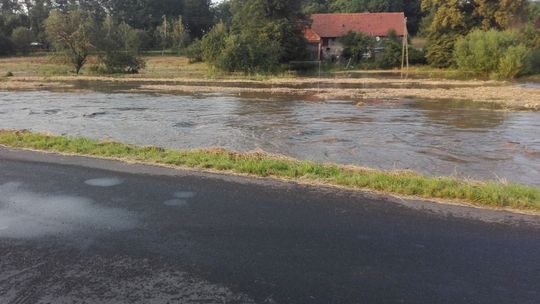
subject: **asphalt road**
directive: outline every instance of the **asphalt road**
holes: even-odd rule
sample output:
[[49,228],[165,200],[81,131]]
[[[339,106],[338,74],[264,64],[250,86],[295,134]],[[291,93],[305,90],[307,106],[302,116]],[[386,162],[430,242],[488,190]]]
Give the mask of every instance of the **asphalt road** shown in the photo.
[[540,220],[536,217],[415,201],[407,201],[370,194],[273,181],[174,170],[114,162],[0,149],[0,303],[376,303],[503,303],[540,304]]

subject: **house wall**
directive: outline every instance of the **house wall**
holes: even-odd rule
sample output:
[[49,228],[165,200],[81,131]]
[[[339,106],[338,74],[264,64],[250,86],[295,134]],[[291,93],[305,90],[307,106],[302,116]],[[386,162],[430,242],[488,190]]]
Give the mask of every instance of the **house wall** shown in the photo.
[[318,43],[308,43],[307,49],[308,51],[309,57],[308,59],[313,61],[317,61],[320,60],[319,51],[320,53],[320,44]]
[[332,61],[339,60],[341,56],[344,49],[344,48],[343,44],[339,43],[336,38],[323,38],[322,53],[322,59],[325,60]]

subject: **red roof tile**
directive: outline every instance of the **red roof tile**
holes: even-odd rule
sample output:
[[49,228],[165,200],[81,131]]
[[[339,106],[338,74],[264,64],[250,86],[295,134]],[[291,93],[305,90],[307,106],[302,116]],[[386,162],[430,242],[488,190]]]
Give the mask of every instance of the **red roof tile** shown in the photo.
[[310,28],[306,28],[304,31],[304,35],[308,42],[313,43],[317,43],[321,42],[321,37],[311,29]]
[[404,23],[405,15],[402,13],[365,13],[343,14],[313,14],[311,17],[313,21],[311,28],[315,33],[324,38],[332,38],[344,36],[351,31],[356,32],[363,32],[375,36],[386,36],[390,30],[394,30],[400,36],[404,36]]

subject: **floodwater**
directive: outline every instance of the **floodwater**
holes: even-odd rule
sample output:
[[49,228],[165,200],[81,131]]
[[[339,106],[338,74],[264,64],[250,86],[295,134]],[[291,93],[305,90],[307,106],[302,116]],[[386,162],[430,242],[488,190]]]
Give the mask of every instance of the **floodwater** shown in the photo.
[[540,186],[540,112],[511,112],[501,111],[492,105],[452,101],[425,101],[421,100],[375,101],[360,107],[351,102],[343,101],[316,102],[302,100],[274,98],[270,96],[246,97],[223,95],[180,96],[151,94],[42,92],[0,92],[0,128],[26,129],[101,139],[111,139],[141,145],[154,145],[175,148],[221,147],[241,151],[257,149],[304,159],[345,164],[352,164],[385,169],[410,169],[432,175],[450,175],[480,179],[500,179]]

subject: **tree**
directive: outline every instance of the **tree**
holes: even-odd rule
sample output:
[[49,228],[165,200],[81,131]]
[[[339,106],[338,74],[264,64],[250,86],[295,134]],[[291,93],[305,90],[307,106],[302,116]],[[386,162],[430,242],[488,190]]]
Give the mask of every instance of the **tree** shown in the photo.
[[182,15],[187,28],[192,36],[198,38],[202,37],[211,28],[214,23],[214,17],[211,10],[211,0],[183,0],[183,12],[178,14],[175,16]]
[[330,9],[335,12],[351,12],[349,13],[358,12],[381,12],[398,11],[403,9],[403,1],[387,0],[333,0],[330,5]]
[[232,0],[231,2],[233,17],[231,32],[235,34],[243,34],[244,36],[259,37],[265,40],[276,42],[273,46],[277,46],[278,59],[278,63],[284,63],[294,60],[302,59],[305,55],[306,43],[303,33],[304,28],[308,25],[308,21],[306,17],[302,12],[302,8],[301,1],[275,0]]
[[212,6],[212,13],[214,17],[214,23],[217,24],[221,22],[222,22],[227,26],[231,26],[232,22],[232,17],[231,6],[230,1],[224,1],[216,4],[217,5]]
[[64,61],[74,67],[76,74],[79,74],[80,70],[86,63],[91,51],[95,49],[97,28],[96,24],[89,14],[80,10],[75,10],[65,13],[55,10],[50,15],[45,22],[45,29],[48,39],[53,45],[56,51],[60,54]]
[[139,54],[141,42],[139,39],[138,31],[134,29],[125,22],[118,24],[109,16],[104,21],[101,27],[101,38],[99,41],[99,48],[101,52],[99,58],[100,63],[104,65],[108,73],[138,73],[140,69],[144,68],[145,62]]
[[160,43],[160,45],[162,49],[162,55],[164,55],[165,49],[169,48],[171,45],[171,32],[172,28],[170,23],[166,15],[162,15],[162,21],[161,25],[156,28],[156,33]]
[[123,21],[136,29],[153,30],[162,23],[164,14],[168,20],[183,14],[184,0],[101,0],[106,10],[113,16],[116,21]]
[[15,46],[14,46],[12,41],[2,33],[0,33],[0,56],[5,56],[13,54],[15,50]]
[[18,51],[24,54],[28,53],[30,49],[30,45],[33,41],[33,36],[32,31],[24,27],[18,27],[12,32],[11,39],[12,41]]
[[34,37],[37,41],[42,43],[46,43],[47,41],[44,28],[44,22],[48,17],[52,8],[52,4],[50,0],[36,0],[32,1],[25,1],[26,5],[26,8],[30,22],[29,26],[32,31]]
[[180,16],[174,20],[171,26],[172,27],[170,35],[171,35],[171,43],[174,50],[178,51],[187,47],[190,41],[190,33],[186,28],[184,24],[182,16]]
[[329,6],[330,4],[328,0],[307,0],[303,2],[303,7],[302,9],[304,13],[308,15],[316,13],[326,13],[330,12]]
[[508,0],[504,1],[496,0],[476,0],[476,7],[474,12],[479,22],[481,27],[484,31],[492,29],[504,30],[509,28],[513,25],[521,22],[524,18],[525,11],[527,4],[527,0],[514,0],[510,1]]
[[512,24],[517,22],[522,18],[522,14],[525,8],[526,0],[507,0],[503,1],[497,0],[477,0],[459,1],[455,0],[451,1],[443,0],[422,0],[421,5],[422,10],[430,14],[430,23],[426,29],[429,42],[427,56],[430,63],[436,66],[445,67],[452,64],[453,45],[458,37],[466,35],[471,31],[478,28],[485,30],[493,28],[501,30],[509,28]]

